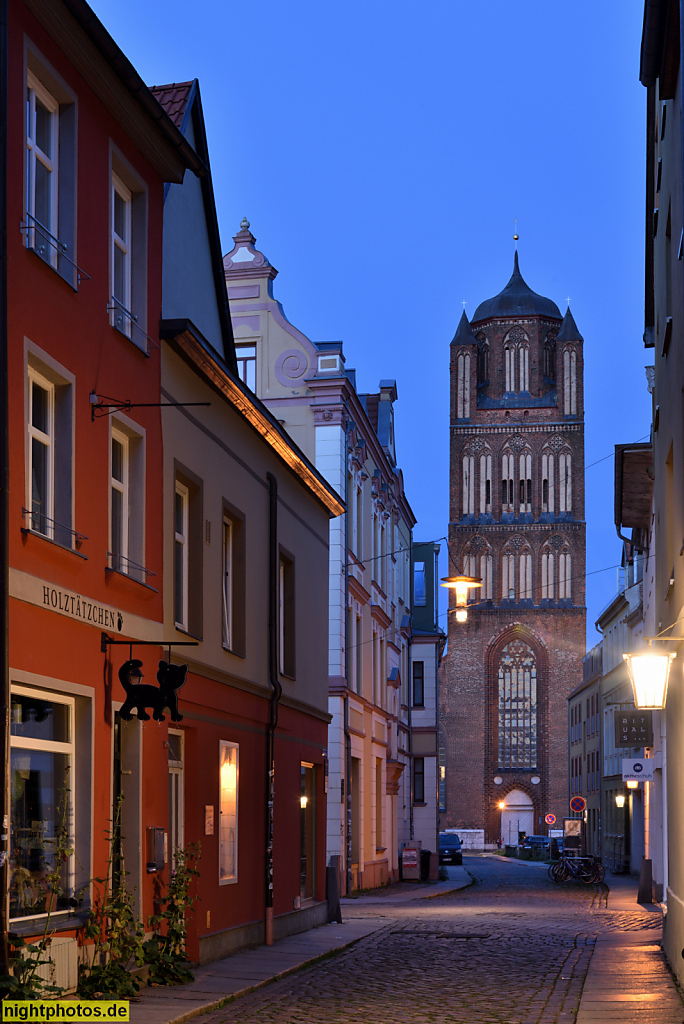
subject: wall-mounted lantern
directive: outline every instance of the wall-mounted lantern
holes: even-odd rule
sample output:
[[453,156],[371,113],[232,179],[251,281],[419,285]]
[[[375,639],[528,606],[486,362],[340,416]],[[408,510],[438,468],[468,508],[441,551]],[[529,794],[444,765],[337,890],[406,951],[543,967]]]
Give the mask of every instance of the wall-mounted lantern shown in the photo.
[[618,793],[615,797],[615,801],[617,808],[624,808],[626,798],[624,793]]
[[481,588],[483,584],[481,578],[462,575],[456,575],[452,577],[442,578],[442,586],[455,590],[456,594],[456,618],[458,622],[462,623],[467,621],[467,603],[469,590]]
[[672,660],[676,657],[676,653],[660,651],[650,647],[642,651],[630,654],[622,654],[627,665],[633,689],[635,705],[638,709],[661,709],[665,707],[668,682]]
[[627,788],[633,790],[638,788],[639,784],[637,780],[628,780],[626,783]]

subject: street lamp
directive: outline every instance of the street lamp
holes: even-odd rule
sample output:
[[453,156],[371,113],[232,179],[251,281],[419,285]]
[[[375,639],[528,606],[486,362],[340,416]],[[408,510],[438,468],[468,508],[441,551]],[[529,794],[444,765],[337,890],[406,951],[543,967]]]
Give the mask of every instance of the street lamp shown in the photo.
[[456,594],[456,621],[462,623],[467,621],[467,609],[468,593],[470,589],[477,589],[482,587],[482,578],[474,577],[463,575],[456,575],[452,577],[442,578],[442,586],[455,590]]
[[638,709],[661,709],[665,707],[668,681],[672,661],[676,656],[676,652],[661,652],[649,647],[643,651],[631,654],[622,654],[627,665],[633,689],[635,705]]

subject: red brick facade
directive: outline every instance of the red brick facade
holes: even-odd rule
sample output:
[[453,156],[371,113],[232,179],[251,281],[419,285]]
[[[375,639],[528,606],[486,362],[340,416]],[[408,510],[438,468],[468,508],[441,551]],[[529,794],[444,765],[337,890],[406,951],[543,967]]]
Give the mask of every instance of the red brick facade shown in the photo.
[[448,646],[440,680],[440,722],[446,758],[446,803],[439,827],[484,828],[488,844],[499,838],[501,817],[498,803],[514,788],[532,799],[535,834],[548,831],[542,820],[551,811],[560,822],[567,811],[566,696],[582,678],[582,659],[585,649],[585,594],[584,451],[582,339],[569,312],[563,320],[553,302],[532,293],[520,276],[516,259],[513,277],[502,293],[479,307],[470,325],[464,315],[451,346],[450,511],[449,545],[451,574],[461,571],[484,579],[464,625],[449,614]]

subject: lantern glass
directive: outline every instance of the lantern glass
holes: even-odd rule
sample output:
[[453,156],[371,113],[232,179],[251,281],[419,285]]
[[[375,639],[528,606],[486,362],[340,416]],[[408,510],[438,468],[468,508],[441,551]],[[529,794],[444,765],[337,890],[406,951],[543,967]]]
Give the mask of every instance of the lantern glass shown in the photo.
[[619,808],[623,808],[625,803],[625,794],[617,794],[615,798],[616,806]]
[[626,783],[628,789],[637,789],[639,784],[637,780],[628,780]]
[[462,623],[467,621],[467,603],[469,590],[481,588],[482,584],[481,578],[462,575],[457,575],[452,577],[442,578],[442,585],[455,591],[456,597],[456,618],[457,622]]
[[672,661],[676,656],[675,652],[662,653],[649,649],[641,653],[635,654],[624,654],[623,658],[627,663],[633,687],[635,706],[640,709],[661,709],[665,707],[668,681]]

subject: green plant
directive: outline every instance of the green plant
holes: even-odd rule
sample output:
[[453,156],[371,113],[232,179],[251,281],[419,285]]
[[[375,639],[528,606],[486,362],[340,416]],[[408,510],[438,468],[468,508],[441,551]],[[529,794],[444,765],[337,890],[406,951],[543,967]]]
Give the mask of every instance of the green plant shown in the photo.
[[[84,930],[85,937],[93,940],[92,956],[89,963],[82,966],[78,986],[78,994],[85,998],[131,998],[137,995],[141,982],[129,972],[143,963],[143,926],[136,914],[134,892],[126,886],[127,873],[119,854],[121,839],[120,823],[121,817],[121,798],[117,804],[110,829],[105,830],[109,847],[106,876],[94,879],[95,896],[88,923]],[[113,867],[118,861],[116,873]]]
[[201,846],[192,842],[186,848],[178,848],[174,855],[174,868],[165,892],[159,894],[157,902],[164,909],[149,918],[149,925],[155,929],[155,934],[143,946],[145,963],[150,967],[150,983],[162,985],[183,984],[193,980],[193,975],[188,966],[190,962],[185,951],[187,932],[187,913],[191,911],[198,898],[190,895],[190,888],[194,878],[199,876],[197,865],[201,855]]
[[[40,883],[40,890],[44,894],[46,914],[42,934],[37,941],[27,943],[22,937],[11,941],[10,963],[12,974],[0,976],[0,989],[3,999],[20,1000],[41,999],[60,996],[65,990],[44,977],[39,969],[48,965],[48,974],[53,975],[54,963],[50,955],[52,935],[50,931],[51,918],[59,897],[65,894],[62,885],[62,869],[74,852],[68,827],[70,788],[67,767],[64,784],[59,799],[56,818],[58,822],[54,837],[43,842],[52,847],[52,866]],[[22,867],[14,871],[25,871]]]

